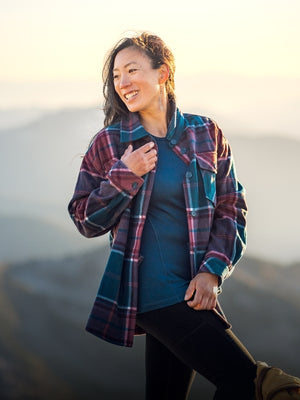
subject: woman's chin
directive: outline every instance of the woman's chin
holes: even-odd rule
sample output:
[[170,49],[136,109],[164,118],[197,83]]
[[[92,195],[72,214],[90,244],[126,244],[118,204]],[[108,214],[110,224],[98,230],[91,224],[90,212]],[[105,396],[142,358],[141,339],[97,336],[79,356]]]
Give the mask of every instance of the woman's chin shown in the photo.
[[127,108],[129,112],[137,112],[139,111],[139,107],[137,105],[131,104],[126,104]]

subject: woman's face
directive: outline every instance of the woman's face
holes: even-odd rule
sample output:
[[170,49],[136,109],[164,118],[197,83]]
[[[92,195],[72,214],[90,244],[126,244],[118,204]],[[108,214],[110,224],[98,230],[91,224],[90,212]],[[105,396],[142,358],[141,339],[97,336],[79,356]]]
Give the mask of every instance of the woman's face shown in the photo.
[[144,113],[154,111],[159,107],[160,87],[162,80],[161,68],[153,70],[150,58],[134,47],[129,47],[122,50],[116,55],[113,69],[114,85],[116,92],[127,107],[129,111]]

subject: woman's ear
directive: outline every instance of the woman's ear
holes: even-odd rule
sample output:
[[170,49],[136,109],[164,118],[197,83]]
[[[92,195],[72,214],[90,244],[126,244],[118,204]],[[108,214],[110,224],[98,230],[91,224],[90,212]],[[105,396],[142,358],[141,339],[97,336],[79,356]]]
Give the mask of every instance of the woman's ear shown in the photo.
[[169,76],[169,69],[166,64],[163,64],[160,68],[159,82],[160,84],[164,84],[167,80]]

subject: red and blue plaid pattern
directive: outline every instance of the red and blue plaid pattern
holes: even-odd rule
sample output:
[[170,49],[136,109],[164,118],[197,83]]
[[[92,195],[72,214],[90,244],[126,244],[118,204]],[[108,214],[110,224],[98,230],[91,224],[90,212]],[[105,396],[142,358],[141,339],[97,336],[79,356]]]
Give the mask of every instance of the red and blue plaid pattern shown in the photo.
[[[84,157],[73,197],[69,205],[69,212],[79,231],[86,237],[95,237],[110,231],[112,236],[111,251],[95,302],[88,321],[86,329],[97,336],[112,343],[124,346],[132,346],[134,335],[139,332],[136,326],[138,271],[140,260],[140,248],[143,229],[155,175],[155,169],[141,178],[137,176],[124,165],[120,158],[130,143],[137,148],[149,141],[153,140],[140,123],[137,113],[129,113],[129,118],[100,131]],[[183,183],[189,232],[190,264],[192,276],[200,272],[210,272],[218,275],[220,283],[230,275],[235,265],[244,252],[246,240],[245,219],[247,210],[243,188],[237,180],[230,146],[216,123],[207,118],[189,114],[183,114],[177,109],[168,129],[167,138],[172,149],[187,165],[187,172]],[[199,194],[204,192],[205,198]]]

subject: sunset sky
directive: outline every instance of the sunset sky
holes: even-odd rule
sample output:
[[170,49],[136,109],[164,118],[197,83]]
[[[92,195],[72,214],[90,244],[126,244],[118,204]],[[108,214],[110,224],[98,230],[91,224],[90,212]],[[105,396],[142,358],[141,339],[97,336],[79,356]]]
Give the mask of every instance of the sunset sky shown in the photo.
[[[0,136],[9,143],[14,143],[10,136],[17,132],[26,143],[27,135],[37,135],[42,144],[57,140],[65,146],[61,151],[63,161],[74,156],[75,150],[68,143],[74,132],[64,125],[66,116],[73,115],[79,118],[81,111],[76,108],[85,108],[88,116],[92,112],[95,117],[90,126],[82,121],[82,129],[78,127],[78,142],[85,146],[101,124],[102,87],[101,70],[105,54],[126,32],[145,30],[153,32],[162,37],[174,53],[177,67],[175,78],[178,103],[180,109],[185,112],[192,112],[214,118],[230,141],[235,136],[251,138],[267,136],[272,139],[266,152],[253,151],[254,157],[248,160],[246,151],[236,156],[243,179],[243,166],[246,160],[245,171],[255,158],[263,165],[270,167],[277,152],[284,151],[274,165],[279,168],[279,163],[289,166],[295,175],[298,169],[297,158],[291,150],[298,149],[300,138],[300,23],[300,0],[187,0],[179,2],[174,0],[127,1],[113,0],[1,0],[0,25],[0,45],[1,51],[0,74]],[[286,191],[278,190],[279,175],[271,170],[270,175],[266,180],[271,187],[258,197],[256,185],[251,189],[252,169],[249,181],[245,172],[245,179],[252,216],[252,226],[256,226],[256,221],[260,221],[261,209],[266,222],[266,210],[269,209],[269,219],[272,223],[274,211],[270,205],[269,192],[273,190],[275,200],[276,224],[279,220],[277,205],[284,204]],[[289,225],[288,229],[272,230],[267,222],[263,225],[275,236],[279,235],[291,248],[297,237],[293,233],[298,225],[281,213],[281,227]],[[14,185],[19,179],[7,176],[7,166],[15,157],[8,149],[3,169],[3,180]],[[29,123],[44,116],[40,130],[31,132]],[[259,227],[261,236],[250,235],[253,244],[254,238],[265,248],[265,244],[260,238],[266,236]],[[281,180],[286,185],[296,181],[290,173]],[[29,157],[21,152],[19,163],[26,165]],[[15,149],[22,150],[18,143],[6,147],[15,153]],[[292,187],[284,188],[289,192],[296,193]],[[48,119],[46,114],[53,112],[54,116]],[[21,196],[25,195],[17,183]],[[272,140],[277,136],[284,141]],[[263,197],[266,205],[262,206]],[[256,175],[261,178],[262,172]]]
[[[299,101],[300,61],[299,49],[300,29],[300,0],[253,0],[249,1],[231,0],[187,0],[183,2],[164,0],[139,1],[135,0],[128,2],[117,0],[106,1],[94,0],[5,0],[1,0],[1,20],[0,109],[22,107],[50,108],[98,104],[101,93],[101,67],[106,51],[127,31],[148,30],[161,36],[174,52],[177,65],[178,90],[186,100],[190,93],[185,83],[192,82],[195,77],[203,80],[203,93],[207,93],[207,103],[215,104],[208,94],[209,79],[217,79],[220,84],[220,91],[234,92],[239,89],[240,79],[247,78],[249,92],[246,96],[250,105],[257,94],[257,88],[262,87],[261,82],[267,82],[262,103],[274,102],[275,96],[281,96],[281,102],[294,107]],[[229,78],[231,87],[221,85]],[[282,108],[282,104],[277,103],[277,109]],[[226,109],[221,92],[220,98]]]

